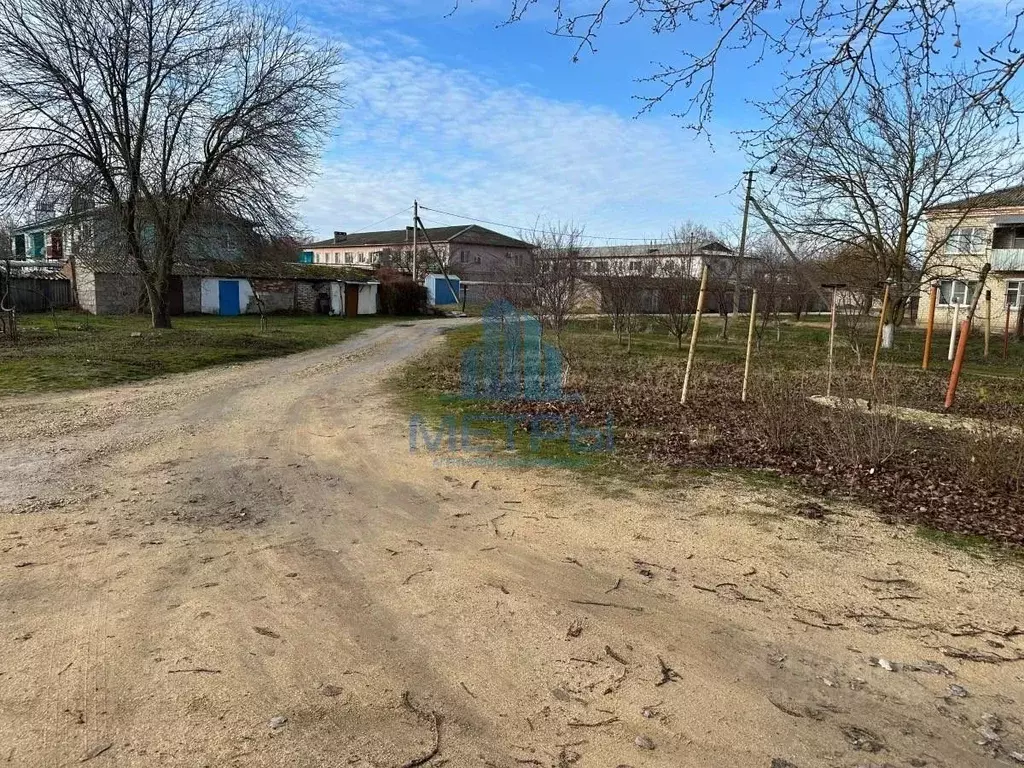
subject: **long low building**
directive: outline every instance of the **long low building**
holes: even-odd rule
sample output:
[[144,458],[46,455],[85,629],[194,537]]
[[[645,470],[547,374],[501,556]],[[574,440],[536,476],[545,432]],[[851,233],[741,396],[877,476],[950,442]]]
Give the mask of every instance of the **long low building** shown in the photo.
[[412,270],[414,249],[417,276],[422,277],[427,273],[440,271],[439,259],[448,271],[466,280],[494,280],[527,266],[533,257],[534,245],[477,225],[428,228],[417,233],[415,247],[413,228],[361,233],[334,232],[334,237],[305,246],[304,260],[312,264],[372,271],[380,267],[391,267],[407,272]]
[[[199,313],[225,315],[272,313],[308,313],[341,316],[376,314],[378,310],[378,282],[369,274],[305,264],[252,261],[206,261],[174,264],[169,289],[170,315]],[[143,283],[135,265],[126,259],[82,255],[65,265],[62,272],[72,280],[81,309],[95,314],[128,314],[146,311],[147,300]]]

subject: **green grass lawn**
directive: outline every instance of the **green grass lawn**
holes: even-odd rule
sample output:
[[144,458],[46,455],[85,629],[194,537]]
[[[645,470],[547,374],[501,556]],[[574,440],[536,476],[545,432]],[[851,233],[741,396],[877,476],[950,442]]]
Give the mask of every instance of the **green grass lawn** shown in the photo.
[[187,372],[211,366],[285,355],[337,343],[359,332],[396,320],[388,317],[369,316],[352,319],[320,316],[270,316],[267,331],[261,331],[259,316],[220,317],[216,316],[175,317],[172,330],[152,330],[148,316],[94,316],[69,312],[56,314],[56,322],[46,314],[22,315],[19,319],[20,339],[16,346],[0,339],[0,395],[36,392],[83,389],[146,379],[165,374]]

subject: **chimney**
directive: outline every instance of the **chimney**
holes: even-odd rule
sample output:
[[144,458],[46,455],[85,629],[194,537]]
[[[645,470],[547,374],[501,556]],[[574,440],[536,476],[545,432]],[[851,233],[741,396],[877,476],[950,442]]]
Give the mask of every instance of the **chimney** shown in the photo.
[[334,243],[339,244],[344,243],[347,239],[347,232],[341,231],[334,231]]
[[414,226],[406,226],[405,231],[405,242],[411,242],[413,238]]
[[55,206],[53,201],[44,199],[37,202],[35,209],[35,215],[37,220],[46,220],[54,217],[55,213]]

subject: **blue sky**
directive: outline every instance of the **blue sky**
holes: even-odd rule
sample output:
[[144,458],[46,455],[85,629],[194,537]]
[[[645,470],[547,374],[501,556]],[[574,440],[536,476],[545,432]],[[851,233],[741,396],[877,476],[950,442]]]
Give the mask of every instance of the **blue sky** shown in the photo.
[[[749,128],[755,112],[745,101],[767,97],[779,79],[778,64],[754,65],[745,53],[730,57],[718,76],[718,96],[708,138],[695,136],[673,112],[683,105],[677,100],[639,117],[637,96],[646,88],[635,80],[651,72],[655,61],[674,58],[681,47],[700,48],[708,32],[699,26],[669,35],[653,36],[643,21],[625,26],[607,24],[596,55],[584,54],[573,64],[573,42],[546,34],[552,18],[540,8],[517,25],[499,26],[511,0],[463,0],[461,8],[451,16],[452,0],[308,0],[299,8],[309,24],[343,43],[347,108],[339,115],[336,133],[323,158],[321,175],[312,185],[300,210],[310,234],[402,227],[410,222],[411,212],[384,219],[410,207],[414,198],[430,208],[522,227],[559,221],[576,221],[593,238],[657,239],[688,218],[712,226],[738,227],[741,196],[739,178],[746,165],[733,131]],[[424,210],[427,226],[459,223],[462,219]],[[987,0],[971,0],[989,16],[1006,14]]]

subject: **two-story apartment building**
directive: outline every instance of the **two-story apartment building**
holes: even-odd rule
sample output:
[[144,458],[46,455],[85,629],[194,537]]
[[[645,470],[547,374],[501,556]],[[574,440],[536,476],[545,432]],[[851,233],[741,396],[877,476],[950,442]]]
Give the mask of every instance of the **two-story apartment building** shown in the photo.
[[681,269],[691,277],[699,278],[703,264],[707,263],[712,272],[725,276],[733,276],[737,267],[737,257],[729,247],[717,241],[703,243],[677,243],[584,247],[579,249],[580,272],[584,275],[662,275],[667,272]]
[[[449,272],[467,281],[489,282],[499,280],[513,268],[523,267],[532,257],[534,245],[476,225],[427,228],[415,234],[417,276],[440,271],[438,260],[442,261]],[[414,235],[412,226],[404,229],[361,233],[334,232],[334,237],[305,246],[308,260],[316,264],[359,268],[371,271],[384,265],[407,271],[412,270]]]
[[[934,254],[928,266],[920,300],[919,325],[927,322],[930,290],[933,285],[937,286],[935,322],[940,325],[951,325],[958,304],[962,313],[971,302],[976,291],[991,290],[993,325],[997,325],[1009,309],[1012,314],[1020,310],[1024,291],[1024,185],[991,192],[936,206],[928,211],[927,248]],[[991,263],[991,271],[984,285],[979,284],[980,271],[985,263]],[[983,294],[974,323],[984,323],[985,309]]]
[[[170,314],[203,313],[233,315],[262,311],[305,312],[350,316],[377,313],[377,283],[370,274],[351,269],[336,269],[292,263],[260,254],[266,243],[258,236],[253,223],[225,213],[200,211],[185,232],[169,278],[168,301]],[[31,274],[46,272],[68,278],[78,307],[93,314],[125,314],[145,311],[148,300],[138,267],[125,248],[107,208],[87,206],[63,216],[43,215],[36,221],[13,229],[11,244],[16,266]],[[153,226],[141,215],[143,243]]]

